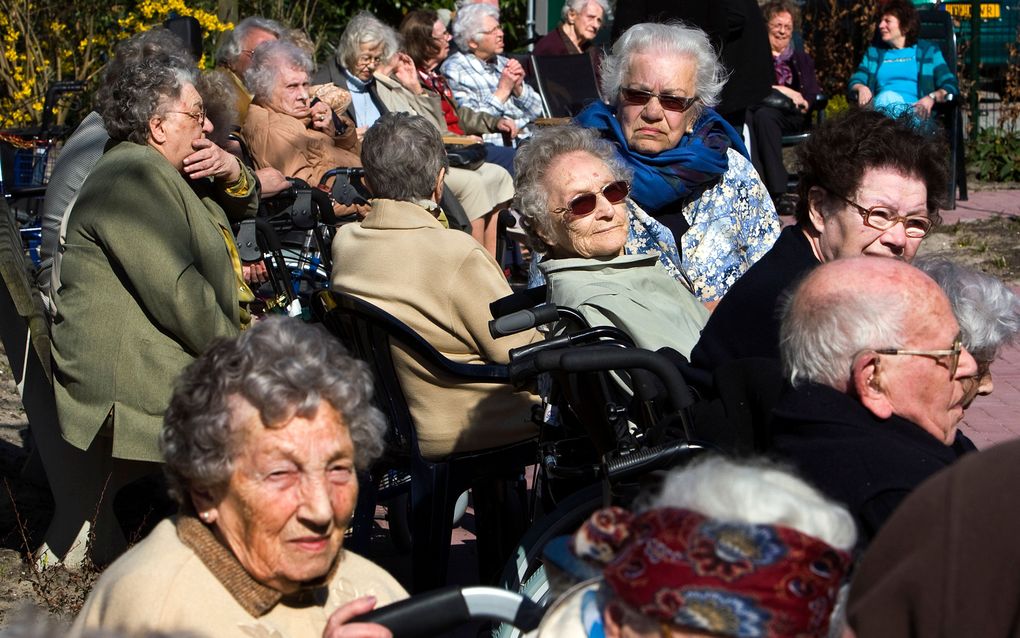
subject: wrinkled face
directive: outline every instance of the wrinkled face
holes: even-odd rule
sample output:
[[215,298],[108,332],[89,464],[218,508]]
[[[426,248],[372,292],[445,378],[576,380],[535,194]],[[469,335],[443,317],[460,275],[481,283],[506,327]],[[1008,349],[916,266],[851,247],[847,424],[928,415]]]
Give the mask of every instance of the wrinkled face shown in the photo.
[[[857,209],[834,198],[829,198],[831,202],[822,203],[820,192],[809,203],[811,223],[820,234],[819,247],[823,263],[837,258],[865,255],[894,257],[908,262],[912,260],[923,238],[907,238],[903,223],[898,223],[883,231],[866,226],[862,216]],[[883,206],[902,215],[927,215],[927,190],[923,181],[915,176],[907,176],[894,169],[882,167],[868,169],[864,172],[857,193],[846,195],[848,199],[868,209],[875,206]],[[838,212],[822,215],[821,206],[837,206]]]
[[793,31],[793,19],[791,13],[783,11],[776,14],[770,19],[767,26],[769,39],[771,48],[774,53],[779,53],[786,49],[792,39]]
[[546,212],[551,219],[549,235],[541,237],[552,249],[552,255],[557,258],[581,257],[585,258],[618,256],[622,253],[628,232],[628,215],[625,203],[611,204],[601,193],[601,188],[618,179],[603,161],[585,152],[575,151],[556,158],[547,169],[543,182],[548,197],[547,206],[549,211],[568,206],[575,197],[587,193],[597,193],[595,210],[586,216],[577,216],[569,212]]
[[228,546],[248,573],[258,582],[285,593],[297,590],[301,584],[323,577],[331,570],[340,550],[345,530],[352,517],[358,494],[358,485],[354,465],[354,447],[347,427],[341,415],[324,401],[311,419],[295,417],[282,427],[268,428],[263,425],[256,410],[242,400],[236,400],[233,420],[240,430],[233,472],[229,482],[214,498],[215,506],[204,509],[196,499],[200,514],[206,511],[217,537]]
[[469,41],[469,47],[476,56],[483,60],[490,60],[495,56],[502,53],[504,49],[504,35],[499,23],[496,19],[490,16],[483,16],[482,29],[477,35],[476,39]]
[[269,100],[265,105],[268,109],[300,119],[308,117],[310,113],[309,80],[307,73],[302,69],[283,64],[278,71],[276,82]]
[[381,41],[377,43],[363,43],[359,45],[358,55],[349,71],[360,80],[366,82],[371,79],[372,75],[380,63],[383,52],[384,45]]
[[439,19],[433,24],[432,37],[434,42],[439,48],[438,52],[429,62],[433,65],[438,64],[445,60],[449,54],[449,43],[452,37],[443,23]]
[[[947,445],[953,444],[959,422],[963,418],[966,379],[977,374],[977,364],[965,349],[961,352],[955,375],[950,378],[950,356],[939,357],[918,355],[881,355],[878,372],[884,391],[894,414],[911,421]],[[952,314],[948,300],[936,293],[925,303],[915,305],[907,322],[911,333],[905,341],[903,349],[930,350],[950,349],[960,329]]]
[[594,40],[602,26],[604,15],[603,9],[595,2],[588,2],[580,12],[576,12],[572,10],[568,10],[568,22],[573,20],[574,30],[579,39],[581,44]]
[[881,17],[878,28],[879,34],[882,41],[887,44],[902,47],[905,39],[900,26],[900,22],[896,16],[891,14],[886,14]]
[[231,67],[238,75],[242,76],[247,71],[251,64],[252,56],[256,48],[261,44],[267,41],[277,40],[277,38],[273,33],[257,28],[253,28],[242,38],[240,43],[242,49],[240,54]]
[[[630,149],[644,154],[653,155],[676,147],[692,123],[696,108],[691,108],[684,112],[665,110],[656,96],[643,105],[630,104],[623,100],[622,96],[618,96],[617,115]],[[695,97],[696,64],[690,56],[638,54],[633,56],[623,87],[661,94],[688,97]]]
[[[212,132],[213,128],[211,121],[205,117],[203,101],[193,84],[187,82],[182,86],[179,98],[168,100],[161,110],[164,114],[154,116],[150,121],[150,145],[154,146],[177,170],[182,170],[184,159],[194,152],[192,142]],[[158,136],[161,143],[153,143]]]

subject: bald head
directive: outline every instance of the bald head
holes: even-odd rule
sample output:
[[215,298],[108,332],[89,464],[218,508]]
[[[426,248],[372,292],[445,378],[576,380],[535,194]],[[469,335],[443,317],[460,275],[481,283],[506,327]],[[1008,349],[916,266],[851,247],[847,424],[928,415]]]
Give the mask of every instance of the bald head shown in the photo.
[[837,260],[823,264],[811,272],[796,289],[784,308],[780,333],[780,348],[785,372],[792,383],[815,382],[848,391],[851,369],[855,355],[863,350],[907,347],[914,335],[921,337],[931,326],[954,322],[949,302],[937,284],[921,271],[899,260],[874,257],[858,257]]

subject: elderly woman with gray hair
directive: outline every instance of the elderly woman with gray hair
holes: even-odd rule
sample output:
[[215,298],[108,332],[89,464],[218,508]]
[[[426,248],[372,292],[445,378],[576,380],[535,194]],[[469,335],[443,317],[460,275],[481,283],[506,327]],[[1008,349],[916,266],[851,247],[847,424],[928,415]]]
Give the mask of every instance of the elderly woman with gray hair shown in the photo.
[[536,43],[531,53],[535,56],[554,56],[578,54],[588,52],[610,10],[607,0],[568,0],[563,6],[561,15],[562,21],[558,27],[541,38]]
[[772,246],[781,229],[771,198],[751,164],[741,136],[712,109],[726,80],[724,70],[703,30],[683,25],[643,23],[631,27],[618,40],[602,65],[602,94],[606,102],[595,102],[575,118],[578,124],[595,129],[615,145],[617,153],[634,173],[631,197],[641,207],[668,227],[681,245],[681,258],[699,299],[713,307],[738,278]]
[[[353,123],[345,116],[336,114],[325,102],[311,100],[309,77],[314,65],[307,53],[288,41],[278,40],[263,43],[254,51],[250,66],[245,75],[245,82],[255,97],[240,130],[257,168],[274,167],[288,177],[295,177],[317,185],[328,170],[340,167],[360,167],[360,145]],[[339,213],[352,212],[340,203],[333,206]]]
[[973,356],[978,366],[977,375],[964,380],[964,408],[968,407],[978,395],[987,395],[994,391],[990,367],[1002,348],[1007,347],[1015,341],[1020,330],[1020,297],[1001,281],[994,277],[945,259],[934,257],[922,257],[912,263],[934,279],[947,295],[961,330],[962,344]]
[[473,4],[458,10],[452,29],[454,39],[460,51],[449,56],[441,66],[441,71],[459,104],[476,111],[513,120],[518,130],[518,138],[527,138],[531,133],[531,124],[543,114],[542,100],[536,91],[524,81],[525,71],[519,61],[503,56],[504,38],[499,19],[499,11],[495,6],[484,4]]
[[99,627],[135,634],[148,631],[202,635],[388,636],[390,632],[376,625],[345,624],[348,619],[407,596],[402,587],[384,570],[341,546],[358,497],[357,470],[365,468],[383,451],[385,420],[372,403],[369,371],[323,330],[288,318],[269,318],[237,338],[217,341],[184,371],[175,389],[159,440],[171,493],[181,506],[179,514],[164,521],[102,574],[76,621],[72,634]]
[[[501,268],[485,249],[465,233],[445,228],[439,219],[438,200],[446,171],[446,153],[437,128],[421,116],[393,113],[382,116],[366,134],[363,156],[366,181],[373,194],[372,209],[361,223],[342,226],[333,240],[332,288],[357,296],[395,316],[445,356],[460,363],[507,363],[510,349],[542,338],[535,330],[497,339],[488,332],[489,303],[513,293]],[[529,415],[535,398],[528,392],[493,383],[461,383],[435,373],[400,348],[394,351],[395,366],[418,436],[419,447],[426,458],[438,460],[454,452],[481,450],[524,440],[536,434]]]
[[614,507],[597,510],[572,537],[555,539],[545,548],[546,560],[579,582],[551,605],[538,630],[538,637],[573,638],[600,636],[607,638],[682,637],[688,638],[807,637],[839,636],[844,623],[841,611],[835,611],[857,535],[852,517],[845,507],[830,499],[787,470],[758,460],[733,460],[712,456],[668,472],[659,493],[636,512]]
[[709,314],[688,289],[665,269],[674,263],[655,251],[626,250],[631,219],[646,216],[629,197],[631,172],[607,141],[600,139],[594,131],[567,125],[538,130],[531,141],[519,149],[516,159],[516,204],[535,249],[544,256],[539,265],[549,287],[548,298],[558,305],[576,308],[591,325],[613,325],[627,332],[638,346],[651,349],[671,347],[688,357]]
[[316,83],[331,83],[349,91],[353,100],[345,113],[357,124],[359,129],[364,130],[371,126],[386,109],[377,91],[373,75],[377,67],[387,60],[398,48],[395,31],[367,11],[359,11],[348,23],[341,35],[333,56],[329,57],[316,73],[314,79]]
[[[63,438],[90,458],[78,462],[83,481],[99,480],[96,496],[101,500],[93,552],[95,560],[108,560],[124,549],[125,540],[113,517],[112,500],[118,489],[132,478],[155,470],[160,457],[156,440],[175,376],[217,337],[235,335],[251,323],[247,305],[254,297],[241,278],[241,266],[228,219],[254,215],[257,209],[255,178],[237,159],[207,138],[213,126],[206,118],[203,100],[195,87],[195,70],[170,63],[162,55],[145,58],[119,71],[115,81],[104,89],[100,109],[111,143],[85,181],[68,216],[60,250],[63,256],[51,290],[55,313],[52,326],[53,378],[55,398]],[[113,474],[108,488],[101,482]]]

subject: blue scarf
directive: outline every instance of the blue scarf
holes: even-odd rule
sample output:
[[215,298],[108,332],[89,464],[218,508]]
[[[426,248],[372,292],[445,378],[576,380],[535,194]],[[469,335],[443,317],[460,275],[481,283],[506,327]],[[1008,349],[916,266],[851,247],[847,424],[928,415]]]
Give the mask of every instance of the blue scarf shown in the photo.
[[676,147],[654,155],[645,155],[629,149],[619,122],[608,106],[601,102],[594,102],[574,118],[577,124],[600,131],[603,136],[616,144],[618,154],[634,172],[632,183],[631,197],[648,212],[653,214],[668,205],[686,198],[696,189],[715,180],[728,169],[727,150],[732,147],[744,156],[749,157],[740,134],[713,110],[707,107],[690,133],[685,133]]

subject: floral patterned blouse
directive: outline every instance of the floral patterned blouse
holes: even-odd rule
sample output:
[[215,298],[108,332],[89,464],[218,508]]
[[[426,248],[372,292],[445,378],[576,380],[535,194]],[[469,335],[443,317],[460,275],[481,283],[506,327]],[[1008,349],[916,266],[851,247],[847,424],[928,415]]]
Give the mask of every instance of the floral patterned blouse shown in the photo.
[[691,228],[681,238],[680,254],[683,267],[693,283],[695,295],[703,301],[719,300],[744,272],[770,249],[779,235],[781,227],[773,202],[751,163],[732,147],[727,152],[729,167],[718,183],[684,206],[682,213]]

